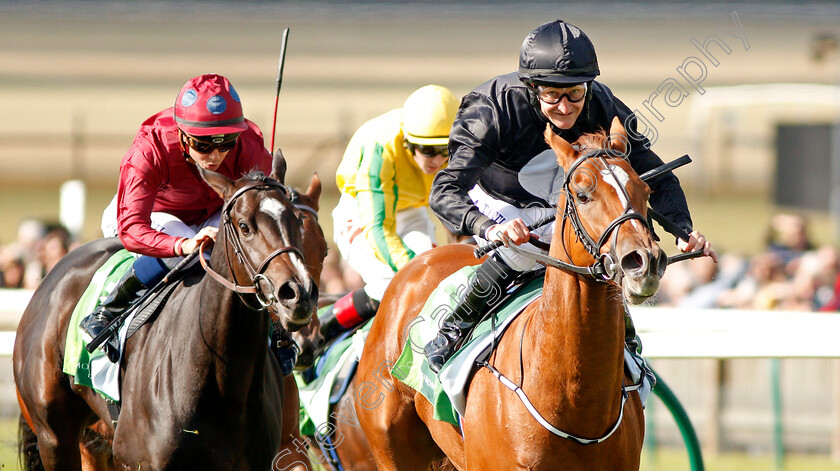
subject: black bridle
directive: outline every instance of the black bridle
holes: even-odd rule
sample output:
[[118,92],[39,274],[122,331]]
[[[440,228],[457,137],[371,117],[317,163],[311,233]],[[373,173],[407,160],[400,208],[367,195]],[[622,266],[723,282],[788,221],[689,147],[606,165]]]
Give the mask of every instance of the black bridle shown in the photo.
[[[247,191],[256,190],[268,190],[275,189],[279,190],[285,195],[290,194],[286,186],[274,181],[266,180],[261,182],[256,181],[250,182],[236,191],[226,202],[222,211],[222,225],[225,236],[225,240],[229,243],[224,245],[225,256],[230,267],[232,267],[228,245],[232,248],[237,260],[246,270],[252,284],[247,286],[240,285],[233,270],[231,269],[232,282],[223,277],[209,267],[201,253],[199,257],[202,265],[208,274],[227,288],[241,295],[245,293],[254,294],[262,308],[269,309],[279,301],[274,294],[275,288],[270,279],[263,274],[272,260],[285,253],[295,253],[303,260],[302,250],[293,246],[282,246],[267,256],[259,266],[255,268],[245,255],[231,215],[232,208],[235,201]],[[262,287],[261,283],[268,283],[268,295]],[[204,248],[204,242],[199,249]]]
[[[629,195],[623,185],[615,185],[623,193],[627,206],[622,214],[613,220],[602,232],[596,241],[586,230],[579,216],[572,189],[574,173],[581,165],[591,159],[598,159],[604,169],[619,183],[618,179],[605,157],[616,157],[606,149],[597,149],[580,155],[565,173],[562,191],[565,197],[565,204],[562,212],[561,229],[561,238],[563,239],[567,219],[572,227],[576,236],[595,260],[591,265],[583,266],[573,264],[545,255],[520,248],[502,236],[503,242],[489,244],[476,249],[474,253],[477,258],[503,245],[507,246],[512,251],[521,253],[545,265],[576,273],[590,276],[599,281],[620,281],[620,273],[616,259],[617,228],[623,223],[629,220],[640,220],[652,234],[653,230],[647,219],[631,207]],[[528,226],[530,231],[556,220],[556,214],[551,214]],[[600,251],[612,234],[612,239],[609,252],[604,253]]]
[[[580,155],[566,172],[562,189],[565,196],[565,202],[561,224],[561,237],[564,241],[565,221],[569,221],[578,239],[595,260],[594,264],[587,269],[588,273],[601,275],[594,277],[600,281],[610,281],[620,277],[620,272],[617,268],[616,244],[620,225],[630,220],[639,220],[652,234],[653,230],[648,219],[632,208],[629,194],[624,186],[619,184],[615,185],[617,191],[622,192],[626,206],[622,214],[611,221],[596,240],[588,233],[579,216],[575,199],[571,188],[574,174],[579,167],[590,159],[597,159],[600,164],[602,174],[609,174],[617,183],[621,182],[611,166],[605,157],[615,157],[606,149],[598,149]],[[611,238],[610,249],[605,253],[601,252],[602,248]]]
[[[597,279],[605,281],[613,278],[616,267],[614,261],[605,259],[599,252],[608,235],[623,221],[622,217],[631,218],[637,218],[637,216],[627,216],[623,215],[615,220],[602,234],[597,243],[583,231],[582,225],[575,209],[572,211],[564,211],[564,221],[568,212],[573,212],[577,226],[576,231],[581,231],[586,235],[582,237],[578,235],[580,240],[588,240],[590,245],[586,248],[596,259],[595,263],[587,267],[576,266],[542,254],[521,249],[508,240],[491,242],[474,250],[475,257],[480,258],[503,245],[515,252],[524,252],[528,256],[545,265],[577,273],[591,276]],[[664,173],[671,171],[692,161],[688,155],[684,155],[679,158],[648,171],[639,176],[642,181],[647,181],[655,178]],[[684,241],[688,241],[690,236],[685,230],[671,221],[666,217],[648,206],[647,213],[668,231]],[[675,255],[668,258],[668,264],[699,257],[705,255],[702,247],[694,251]],[[548,214],[527,227],[532,231],[556,220],[556,214]],[[567,206],[570,204],[569,177],[569,172],[564,183]],[[650,221],[646,220],[645,224],[657,240]],[[612,156],[609,151],[601,149],[601,156],[606,155]],[[577,167],[583,162],[582,158],[576,161],[573,166]],[[531,240],[532,245],[536,239]]]

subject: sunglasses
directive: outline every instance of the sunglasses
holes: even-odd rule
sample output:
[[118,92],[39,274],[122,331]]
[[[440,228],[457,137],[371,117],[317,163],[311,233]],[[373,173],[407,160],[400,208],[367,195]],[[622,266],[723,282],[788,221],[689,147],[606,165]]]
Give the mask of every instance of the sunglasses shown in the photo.
[[445,158],[449,158],[448,147],[445,145],[423,145],[411,144],[412,152],[416,151],[420,153],[423,157],[431,158],[441,154]]
[[203,154],[210,153],[217,148],[221,152],[229,152],[236,144],[239,133],[208,136],[193,136],[183,133],[183,135],[188,146],[198,152]]
[[551,87],[537,86],[537,93],[539,100],[547,104],[557,104],[565,97],[572,103],[577,103],[584,99],[587,91],[587,84],[583,83],[570,87],[561,88]]

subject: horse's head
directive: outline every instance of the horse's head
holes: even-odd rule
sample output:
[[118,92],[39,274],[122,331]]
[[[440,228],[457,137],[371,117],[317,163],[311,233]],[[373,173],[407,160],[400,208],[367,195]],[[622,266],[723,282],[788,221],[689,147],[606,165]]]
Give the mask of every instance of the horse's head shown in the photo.
[[[650,189],[639,177],[625,158],[629,153],[629,140],[618,118],[613,119],[609,136],[603,132],[584,135],[573,146],[547,128],[545,135],[546,140],[555,152],[559,165],[565,169],[565,179],[558,205],[558,212],[562,211],[562,223],[556,227],[552,250],[565,250],[565,254],[574,264],[585,266],[600,261],[606,269],[606,278],[620,285],[628,302],[638,304],[654,294],[667,265],[667,257],[655,241],[647,217],[647,205]],[[555,241],[561,241],[563,249],[555,248]]]
[[199,169],[203,178],[225,201],[222,211],[221,225],[211,264],[225,276],[230,276],[234,289],[241,293],[254,293],[257,301],[278,317],[284,328],[290,331],[298,330],[309,323],[318,299],[318,287],[306,265],[303,254],[305,248],[302,237],[303,211],[294,206],[289,198],[289,190],[283,184],[286,165],[281,153],[274,156],[272,174],[267,177],[257,171],[235,181],[215,172]]
[[[302,193],[292,190],[292,202],[297,208],[302,210],[302,222],[301,229],[303,236],[303,253],[308,271],[315,281],[319,282],[324,260],[327,253],[327,243],[321,227],[318,222],[317,213],[319,209],[319,199],[321,192],[321,180],[315,173],[306,192]],[[297,369],[306,369],[313,365],[315,358],[315,352],[324,344],[324,338],[320,331],[320,324],[317,316],[313,316],[311,322],[306,326],[293,334],[293,338],[299,348],[297,364]]]
[[313,174],[308,189],[303,193],[293,189],[291,201],[294,206],[301,211],[301,231],[303,239],[303,253],[307,269],[314,280],[319,283],[324,260],[327,254],[327,242],[318,220],[319,200],[322,189],[321,180],[317,174]]

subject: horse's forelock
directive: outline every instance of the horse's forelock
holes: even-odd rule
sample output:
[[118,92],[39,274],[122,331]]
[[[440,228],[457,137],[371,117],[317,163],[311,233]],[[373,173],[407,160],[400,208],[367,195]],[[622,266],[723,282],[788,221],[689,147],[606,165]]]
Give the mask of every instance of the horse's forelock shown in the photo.
[[284,205],[293,205],[292,198],[291,188],[278,181],[270,176],[266,175],[261,171],[257,170],[253,170],[242,176],[238,182],[237,186],[241,188],[247,186],[249,182],[260,184],[265,184],[276,185],[281,194],[283,195]]
[[606,148],[608,143],[607,140],[607,133],[602,129],[597,130],[597,131],[585,134],[579,137],[576,143],[584,148],[584,149],[589,150]]
[[281,186],[286,189],[287,197],[289,193],[288,187],[284,184],[258,170],[253,170],[243,176],[243,179],[246,179],[261,183],[274,183]]
[[269,178],[262,171],[256,170],[252,170],[243,176],[243,178],[248,179],[259,182],[264,182]]

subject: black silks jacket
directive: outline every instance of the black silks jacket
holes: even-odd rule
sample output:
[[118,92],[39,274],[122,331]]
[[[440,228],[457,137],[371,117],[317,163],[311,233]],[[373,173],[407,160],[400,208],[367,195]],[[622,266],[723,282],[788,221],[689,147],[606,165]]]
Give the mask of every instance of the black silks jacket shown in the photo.
[[[458,234],[482,236],[496,222],[479,212],[467,193],[477,184],[490,195],[520,208],[537,205],[548,207],[550,203],[525,190],[518,180],[518,173],[532,158],[549,149],[543,135],[548,120],[538,112],[524,84],[519,81],[517,72],[496,77],[478,87],[464,97],[450,135],[449,147],[451,156],[447,167],[436,175],[430,193],[430,206],[448,230]],[[612,118],[618,116],[627,129],[631,144],[629,158],[631,165],[639,174],[663,164],[662,160],[652,151],[647,138],[635,139],[635,122],[626,122],[631,110],[611,93],[609,88],[598,82],[592,82],[591,98],[579,117],[574,127],[568,130],[553,129],[568,142],[574,142],[580,135],[602,129],[609,130]],[[692,229],[692,224],[684,193],[676,176],[669,172],[647,182],[652,190],[650,205],[689,233]]]

